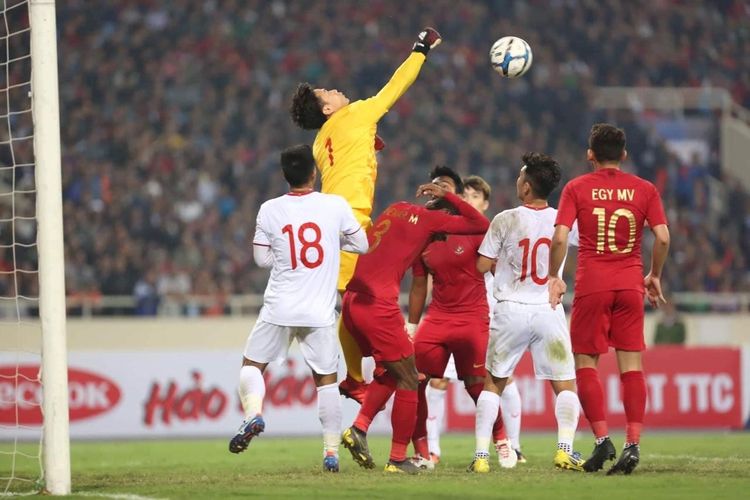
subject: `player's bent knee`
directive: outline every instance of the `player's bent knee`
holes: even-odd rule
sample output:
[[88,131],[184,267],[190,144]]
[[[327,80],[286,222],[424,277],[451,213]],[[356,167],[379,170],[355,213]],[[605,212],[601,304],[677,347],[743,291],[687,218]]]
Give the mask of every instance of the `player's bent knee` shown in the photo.
[[449,380],[448,379],[440,378],[434,378],[429,381],[431,387],[435,389],[442,390],[447,390],[448,384],[449,384]]
[[563,391],[577,392],[577,387],[575,379],[569,380],[550,380],[550,382],[554,392],[556,395]]
[[312,375],[315,383],[316,387],[321,387],[323,386],[337,383],[338,376],[337,373],[323,374],[319,374],[313,371]]
[[268,363],[263,362],[259,362],[246,358],[248,357],[243,357],[243,361],[242,366],[253,366],[257,368],[262,372],[264,372],[268,364]]

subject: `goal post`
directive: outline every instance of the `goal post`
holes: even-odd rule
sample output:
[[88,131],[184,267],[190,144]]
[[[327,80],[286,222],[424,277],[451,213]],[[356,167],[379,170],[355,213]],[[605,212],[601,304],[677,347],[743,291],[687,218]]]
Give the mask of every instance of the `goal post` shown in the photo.
[[34,133],[35,176],[37,193],[37,232],[39,271],[40,320],[42,329],[42,362],[41,373],[43,392],[43,466],[46,491],[57,496],[71,493],[68,397],[63,235],[60,131],[55,6],[55,0],[29,0],[29,20],[31,31],[31,90]]

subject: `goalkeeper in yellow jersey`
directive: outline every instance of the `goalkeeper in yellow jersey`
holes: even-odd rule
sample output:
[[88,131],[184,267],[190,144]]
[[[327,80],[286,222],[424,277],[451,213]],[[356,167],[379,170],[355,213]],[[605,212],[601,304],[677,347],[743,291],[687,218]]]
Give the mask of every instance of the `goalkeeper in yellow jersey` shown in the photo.
[[[293,97],[290,110],[293,121],[304,130],[319,130],[313,145],[313,153],[322,178],[322,192],[337,194],[346,199],[351,206],[357,219],[365,229],[370,227],[375,184],[377,173],[376,150],[382,149],[384,143],[376,136],[377,122],[406,91],[416,79],[429,51],[441,42],[440,34],[434,29],[428,27],[421,31],[410,55],[395,72],[386,85],[372,98],[351,102],[342,92],[314,87],[308,83],[299,84]],[[339,336],[347,366],[348,376],[340,385],[340,390],[343,395],[362,402],[365,387],[361,365],[362,355],[356,343],[340,321]],[[342,294],[354,271],[357,259],[356,254],[342,252],[338,285],[338,289]]]

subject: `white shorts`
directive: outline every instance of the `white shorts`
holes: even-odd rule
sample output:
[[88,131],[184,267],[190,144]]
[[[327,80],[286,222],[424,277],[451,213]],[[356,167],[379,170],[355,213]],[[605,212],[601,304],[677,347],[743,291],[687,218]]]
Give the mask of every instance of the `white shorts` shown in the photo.
[[248,338],[245,346],[244,357],[250,360],[260,363],[268,363],[286,358],[293,339],[297,339],[303,356],[308,366],[316,373],[322,375],[337,373],[339,357],[339,346],[338,342],[336,324],[324,327],[293,327],[276,325],[258,320]]
[[502,301],[495,305],[488,347],[486,365],[493,377],[504,378],[510,377],[526,349],[531,352],[536,379],[548,380],[575,380],[575,370],[570,337],[564,311],[562,305],[552,310],[549,304],[533,305]]
[[455,362],[453,355],[451,354],[447,363],[443,376],[444,379],[458,380],[458,377],[456,369]]

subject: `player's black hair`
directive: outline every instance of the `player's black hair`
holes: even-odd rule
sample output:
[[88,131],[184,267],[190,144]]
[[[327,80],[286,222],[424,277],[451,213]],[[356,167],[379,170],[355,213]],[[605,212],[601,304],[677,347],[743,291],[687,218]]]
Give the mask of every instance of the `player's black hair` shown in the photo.
[[311,147],[306,144],[300,144],[288,148],[282,151],[280,157],[280,161],[284,177],[291,187],[295,188],[303,186],[308,183],[315,168],[315,161],[313,156]]
[[626,145],[626,136],[624,131],[610,124],[604,123],[598,123],[592,126],[589,138],[589,149],[591,149],[597,161],[601,163],[610,162],[620,162]]
[[526,166],[525,171],[525,178],[530,184],[535,196],[545,200],[558,185],[561,179],[561,172],[557,161],[545,154],[533,152],[529,152],[523,155],[522,160]]
[[440,177],[447,177],[453,180],[455,185],[457,194],[462,194],[464,187],[461,177],[451,168],[443,165],[439,165],[434,167],[430,174],[430,180]]
[[464,190],[467,188],[471,188],[476,191],[482,193],[485,201],[489,201],[491,193],[491,188],[489,184],[481,177],[476,175],[471,175],[463,179],[463,184]]
[[303,129],[310,130],[320,129],[327,119],[322,110],[321,102],[315,94],[314,89],[309,83],[300,83],[297,88],[292,98],[292,102],[290,108],[290,114],[294,123]]

